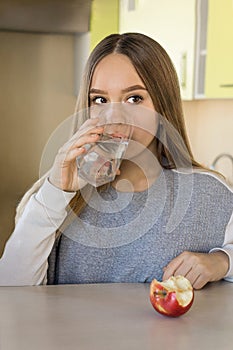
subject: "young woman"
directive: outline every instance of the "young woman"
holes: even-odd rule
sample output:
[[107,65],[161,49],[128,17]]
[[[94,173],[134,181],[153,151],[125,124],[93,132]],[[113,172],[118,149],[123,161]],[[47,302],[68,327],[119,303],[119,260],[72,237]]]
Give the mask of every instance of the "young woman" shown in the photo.
[[[76,158],[85,153],[85,145],[97,142],[103,132],[103,127],[98,125],[98,118],[89,118],[88,113],[80,113],[85,120],[78,120],[74,128],[74,135],[58,152],[51,170],[47,176],[39,180],[25,196],[18,208],[16,227],[6,246],[0,265],[0,285],[20,285],[117,282],[150,282],[153,278],[166,279],[173,275],[185,275],[196,289],[202,288],[206,283],[224,278],[229,281],[233,281],[233,193],[217,175],[202,168],[193,158],[185,131],[179,87],[176,73],[169,57],[159,44],[147,36],[137,33],[111,34],[100,42],[92,52],[87,64],[77,105],[77,112],[94,108],[101,108],[114,104],[126,106],[128,110],[136,111],[135,107],[142,111],[141,118],[133,128],[132,141],[141,146],[122,161],[121,166],[113,182],[97,191],[78,177]],[[147,114],[159,117],[153,130],[149,130],[146,118]]]

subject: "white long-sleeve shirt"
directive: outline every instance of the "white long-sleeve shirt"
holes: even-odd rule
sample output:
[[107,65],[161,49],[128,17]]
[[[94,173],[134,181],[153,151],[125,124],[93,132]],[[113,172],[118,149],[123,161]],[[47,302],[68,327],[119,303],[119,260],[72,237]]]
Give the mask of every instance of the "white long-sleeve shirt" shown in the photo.
[[74,197],[75,193],[64,192],[51,185],[47,179],[38,192],[31,197],[28,203],[12,234],[6,244],[2,258],[0,260],[0,285],[4,286],[36,285],[46,283],[46,277],[48,265],[47,260],[53,246],[55,239],[55,232],[63,222],[67,214],[66,207],[70,200]]

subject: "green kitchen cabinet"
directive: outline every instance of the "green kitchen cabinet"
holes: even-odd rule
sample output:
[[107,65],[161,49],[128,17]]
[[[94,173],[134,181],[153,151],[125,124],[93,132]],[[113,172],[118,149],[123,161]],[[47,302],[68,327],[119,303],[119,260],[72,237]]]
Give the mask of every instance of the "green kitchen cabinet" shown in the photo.
[[106,36],[110,34],[119,32],[119,0],[92,0],[92,6],[90,24],[90,49],[92,50],[96,45],[100,41]]
[[206,58],[205,90],[205,98],[233,98],[233,0],[209,0],[208,9],[208,18]]

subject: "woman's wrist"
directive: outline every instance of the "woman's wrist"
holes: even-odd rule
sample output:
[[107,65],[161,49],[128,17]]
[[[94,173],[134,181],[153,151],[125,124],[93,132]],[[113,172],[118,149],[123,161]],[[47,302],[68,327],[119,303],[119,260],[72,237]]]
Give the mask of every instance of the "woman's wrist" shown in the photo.
[[46,207],[56,211],[64,210],[74,196],[75,196],[76,192],[66,192],[57,187],[50,182],[48,178],[47,178],[44,183],[39,190],[36,195],[36,200]]
[[[216,263],[218,267],[216,270],[218,270],[220,275],[222,276],[216,279],[220,279],[225,277],[223,276],[226,276],[229,269],[230,265],[229,257],[227,253],[221,250],[217,250],[219,251],[214,251],[209,253],[214,256],[216,260]],[[220,271],[221,269],[221,273]]]

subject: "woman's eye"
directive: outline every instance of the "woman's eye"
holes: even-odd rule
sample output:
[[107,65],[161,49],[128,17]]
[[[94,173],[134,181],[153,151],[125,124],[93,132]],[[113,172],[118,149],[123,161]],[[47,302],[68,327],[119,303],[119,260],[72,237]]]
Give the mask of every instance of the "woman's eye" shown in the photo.
[[91,98],[91,103],[96,104],[100,104],[107,103],[107,99],[103,97],[99,96],[94,96],[96,97]]
[[142,97],[138,95],[136,95],[129,97],[127,100],[127,102],[134,104],[136,104],[140,103],[143,99]]

